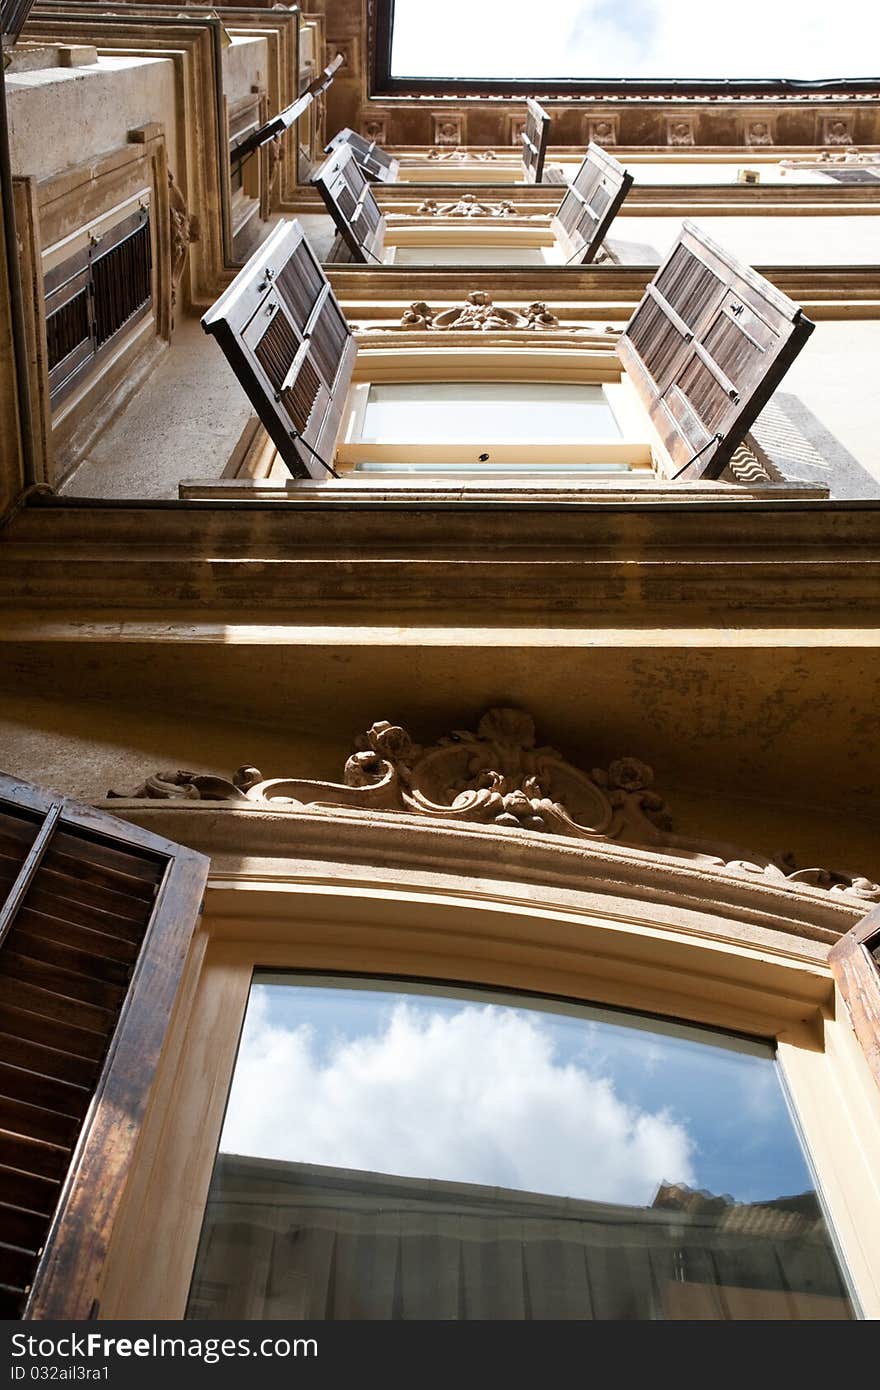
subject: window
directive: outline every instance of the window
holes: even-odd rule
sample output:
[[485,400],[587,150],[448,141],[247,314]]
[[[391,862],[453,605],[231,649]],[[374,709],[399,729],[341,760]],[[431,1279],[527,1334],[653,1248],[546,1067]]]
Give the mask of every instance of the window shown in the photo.
[[848,1318],[854,1314],[810,1171],[789,1113],[771,1045],[659,1018],[533,997],[403,981],[256,972],[253,982],[203,1224],[187,1313],[189,1318],[528,1319]]
[[445,244],[412,241],[385,247],[385,264],[419,266],[541,266],[552,263],[553,247],[496,244],[481,239],[470,244],[461,243]]
[[[613,415],[620,406],[631,420],[627,391],[639,397],[638,424],[625,438],[590,439],[586,414],[577,438],[542,433],[556,428],[553,408],[537,433],[532,416],[519,427],[531,431],[513,442],[503,414],[519,407],[503,395],[504,409],[489,415],[491,401],[474,393],[477,383],[554,381],[552,353],[537,348],[536,336],[501,348],[427,349],[417,365],[428,392],[459,410],[466,400],[448,397],[449,379],[468,377],[468,408],[479,437],[364,439],[368,395],[363,380],[345,405],[358,345],[298,222],[281,222],[203,319],[203,326],[216,337],[283,460],[294,476],[324,477],[341,436],[336,462],[344,468],[374,463],[397,472],[401,463],[479,470],[484,465],[530,465],[536,475],[553,467],[648,467],[655,461],[663,476],[717,479],[814,329],[799,307],[761,276],[716,245],[695,225],[687,222],[635,310],[615,349],[626,375],[614,402],[608,351],[591,381],[584,381],[586,340],[557,353],[555,381],[587,387],[599,375]],[[414,416],[399,413],[420,398],[411,391],[397,398],[397,431],[422,428]],[[347,160],[362,189],[355,209],[366,207],[371,191],[346,147],[332,159]],[[385,362],[382,377],[393,385]]]
[[651,465],[649,446],[625,439],[612,403],[615,393],[602,385],[565,382],[471,380],[454,382],[357,383],[351,390],[348,411],[336,457],[337,468],[363,474],[426,474],[466,476],[623,473]]

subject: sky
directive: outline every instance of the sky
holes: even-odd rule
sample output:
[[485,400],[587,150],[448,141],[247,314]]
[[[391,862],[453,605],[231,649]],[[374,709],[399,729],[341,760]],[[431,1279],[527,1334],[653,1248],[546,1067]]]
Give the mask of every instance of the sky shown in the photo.
[[880,75],[880,5],[874,0],[853,0],[843,13],[824,0],[738,0],[731,9],[702,0],[532,0],[445,0],[441,8],[427,6],[424,0],[396,0],[391,73],[396,76],[537,78],[541,77],[798,78],[868,77]]
[[812,1186],[784,1101],[773,1062],[766,1049],[746,1051],[664,1031],[653,1023],[632,1027],[577,1009],[554,1013],[468,996],[283,983],[256,983],[252,990],[220,1146],[223,1152],[643,1206],[650,1205],[661,1181],[680,1182],[751,1201],[805,1191]]

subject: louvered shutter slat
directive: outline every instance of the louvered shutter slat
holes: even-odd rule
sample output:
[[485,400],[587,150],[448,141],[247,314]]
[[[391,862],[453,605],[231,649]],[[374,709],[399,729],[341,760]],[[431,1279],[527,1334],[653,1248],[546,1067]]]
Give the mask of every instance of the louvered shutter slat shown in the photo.
[[325,148],[326,154],[345,146],[350,147],[360,168],[369,179],[379,182],[395,182],[399,174],[399,161],[393,157],[375,143],[358,134],[349,128],[344,128],[337,133]]
[[313,454],[331,464],[356,353],[354,337],[298,222],[285,222],[278,225],[201,322],[206,331],[214,335],[286,465],[294,476],[326,477],[326,470]]
[[341,145],[332,152],[312,177],[313,184],[317,187],[338,230],[355,260],[361,263],[380,263],[384,239],[385,220],[377,205],[372,189],[359,166],[353,150],[349,145]]
[[814,327],[799,308],[762,277],[710,241],[694,224],[685,222],[677,242],[652,282],[619,341],[617,351],[649,412],[673,464],[674,477],[718,477]]
[[584,159],[562,200],[551,225],[566,260],[587,264],[594,260],[633,182],[633,178],[620,163],[599,146],[591,141]]
[[0,910],[4,928],[0,956],[0,1307],[7,1317],[87,1317],[99,1282],[101,1253],[109,1236],[173,1002],[174,990],[201,901],[207,866],[202,857],[75,803],[0,776],[0,834],[16,874]]

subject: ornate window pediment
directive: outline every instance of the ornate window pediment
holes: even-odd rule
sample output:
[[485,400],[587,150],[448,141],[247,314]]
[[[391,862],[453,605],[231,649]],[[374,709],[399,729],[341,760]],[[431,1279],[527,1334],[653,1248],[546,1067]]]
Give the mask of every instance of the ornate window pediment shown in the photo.
[[676,835],[671,808],[655,788],[652,768],[629,755],[612,761],[606,769],[579,770],[551,746],[538,745],[533,717],[518,708],[492,708],[482,716],[475,731],[455,730],[426,748],[414,742],[404,728],[386,721],[374,722],[345,764],[343,783],[289,778],[265,778],[255,766],[240,767],[230,780],[181,770],[154,774],[132,793],[109,792],[107,796],[247,804],[292,812],[344,808],[368,812],[401,813],[506,833],[526,832],[647,849],[711,869],[824,889],[865,903],[880,902],[880,884],[844,870],[799,866],[791,854],[773,858],[731,845]]

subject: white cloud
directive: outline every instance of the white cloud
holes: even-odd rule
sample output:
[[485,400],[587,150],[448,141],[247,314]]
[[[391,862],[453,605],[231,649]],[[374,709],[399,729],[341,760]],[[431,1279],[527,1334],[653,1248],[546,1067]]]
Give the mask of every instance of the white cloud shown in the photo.
[[607,1201],[648,1204],[661,1179],[693,1183],[692,1142],[685,1128],[663,1111],[648,1113],[622,1102],[609,1079],[556,1058],[551,1036],[538,1019],[509,1009],[465,1005],[451,1014],[397,1002],[382,1032],[355,1039],[341,1039],[319,1052],[314,1031],[306,1026],[287,1028],[269,1021],[263,993],[257,990],[251,1003],[221,1144],[222,1151],[402,1175],[492,1185]]
[[844,20],[825,0],[741,0],[729,11],[703,0],[545,0],[536,6],[533,0],[445,0],[439,11],[420,0],[396,0],[393,69],[396,74],[462,77],[776,77],[825,78],[872,75],[880,48],[880,9],[874,0],[855,0]]

